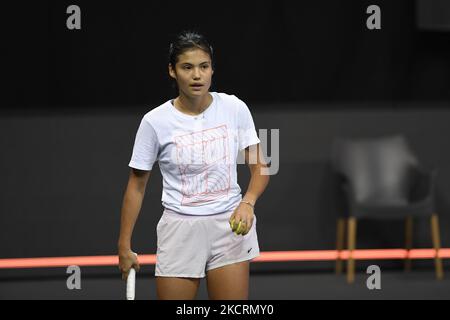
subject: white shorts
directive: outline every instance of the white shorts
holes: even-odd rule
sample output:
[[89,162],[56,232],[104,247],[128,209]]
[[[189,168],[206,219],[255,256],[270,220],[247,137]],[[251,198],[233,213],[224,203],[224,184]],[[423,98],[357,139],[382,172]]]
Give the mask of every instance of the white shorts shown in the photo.
[[157,251],[155,276],[160,277],[203,278],[207,271],[227,265],[252,259],[260,255],[256,229],[256,215],[249,233],[244,236],[233,233],[229,223],[229,219],[234,211],[214,215],[204,216],[183,215],[170,210],[165,209],[157,227]]

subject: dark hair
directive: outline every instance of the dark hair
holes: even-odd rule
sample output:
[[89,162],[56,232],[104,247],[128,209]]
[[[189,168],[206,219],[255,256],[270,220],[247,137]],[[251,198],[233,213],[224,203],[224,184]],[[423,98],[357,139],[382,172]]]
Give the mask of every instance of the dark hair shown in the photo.
[[205,36],[196,31],[189,30],[180,32],[170,44],[169,51],[169,62],[174,69],[178,60],[178,56],[182,54],[186,51],[191,49],[198,48],[208,53],[211,59],[212,67],[214,70],[213,49],[211,45],[210,45]]

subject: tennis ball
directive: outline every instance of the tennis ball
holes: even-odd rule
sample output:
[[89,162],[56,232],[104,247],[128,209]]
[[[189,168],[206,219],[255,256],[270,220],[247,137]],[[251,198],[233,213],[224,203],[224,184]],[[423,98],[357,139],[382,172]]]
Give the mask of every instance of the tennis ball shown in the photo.
[[239,235],[241,232],[240,228],[241,230],[242,221],[240,221],[236,230],[236,234]]
[[235,219],[233,218],[230,223],[230,226],[233,231],[235,231],[235,226],[234,228],[235,223]]

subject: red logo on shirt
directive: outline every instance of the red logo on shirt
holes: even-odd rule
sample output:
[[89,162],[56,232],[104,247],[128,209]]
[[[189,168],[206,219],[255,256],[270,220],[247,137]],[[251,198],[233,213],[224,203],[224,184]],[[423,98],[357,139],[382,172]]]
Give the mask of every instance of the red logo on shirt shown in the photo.
[[230,182],[231,170],[228,134],[226,124],[218,127],[173,137],[176,147],[177,161],[181,175],[182,185],[182,205],[186,205],[195,206],[227,196],[230,189]]

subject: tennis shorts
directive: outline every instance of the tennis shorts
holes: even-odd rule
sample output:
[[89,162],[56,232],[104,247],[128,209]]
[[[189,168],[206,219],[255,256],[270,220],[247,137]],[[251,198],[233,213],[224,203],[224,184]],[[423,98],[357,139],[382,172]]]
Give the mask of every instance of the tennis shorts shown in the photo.
[[256,229],[256,215],[254,219],[253,224],[249,232],[245,236],[235,234],[230,227],[229,220],[234,211],[205,216],[186,215],[165,209],[157,225],[157,250],[155,276],[160,277],[204,278],[207,271],[227,265],[250,260],[260,255]]

